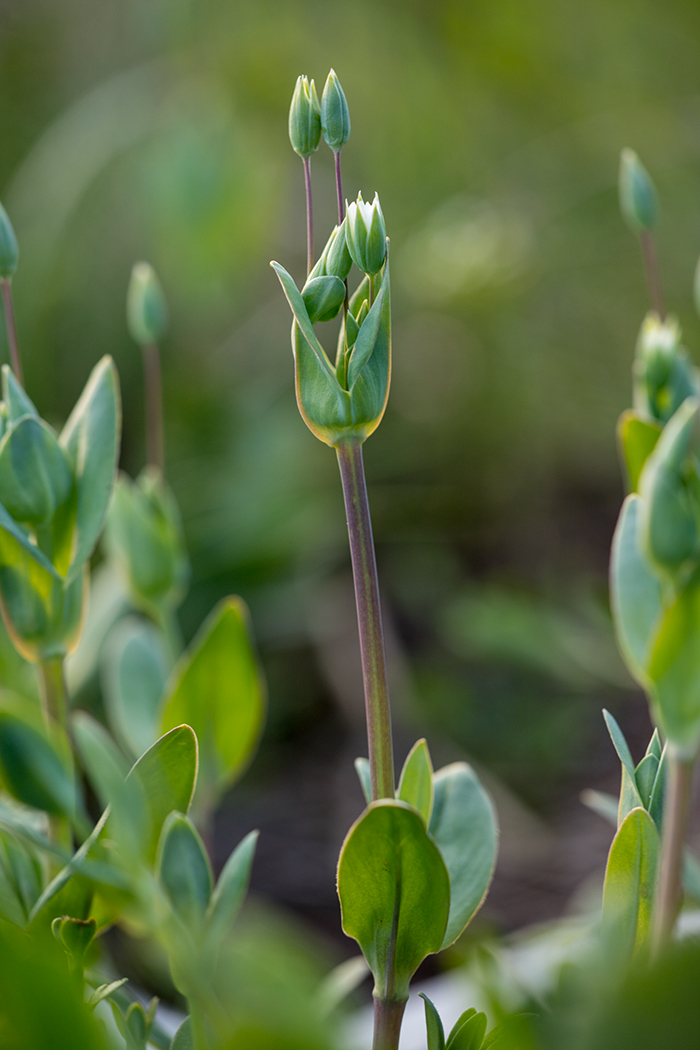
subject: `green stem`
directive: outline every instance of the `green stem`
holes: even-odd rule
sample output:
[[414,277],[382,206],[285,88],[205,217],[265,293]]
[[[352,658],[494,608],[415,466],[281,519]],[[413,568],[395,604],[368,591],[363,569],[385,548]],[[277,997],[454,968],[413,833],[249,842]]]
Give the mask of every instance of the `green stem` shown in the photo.
[[56,722],[65,730],[67,726],[67,713],[68,709],[67,692],[64,670],[64,658],[60,656],[46,657],[39,664],[42,707],[46,723],[50,726],[52,722]]
[[670,941],[682,898],[682,888],[681,879],[684,848],[691,806],[691,791],[695,760],[681,758],[669,752],[669,778],[664,809],[658,894],[656,903],[654,927],[654,950],[656,954]]
[[307,228],[307,278],[314,266],[313,212],[310,161],[310,157],[304,157],[303,162],[305,181]]
[[373,1050],[398,1050],[401,1025],[406,1005],[406,1001],[402,1002],[374,999],[374,1029]]
[[665,309],[663,291],[654,235],[648,231],[643,231],[640,238],[646,276],[652,309],[657,313],[662,320],[665,316]]
[[157,468],[162,474],[164,470],[164,445],[161,371],[159,349],[155,342],[142,347],[145,389],[147,456],[149,466]]
[[346,509],[357,609],[365,696],[372,794],[373,799],[395,797],[395,788],[390,711],[384,642],[377,571],[363,463],[361,441],[349,438],[336,447]]
[[23,385],[23,377],[18,342],[10,278],[2,278],[0,282],[4,306],[11,366],[15,376],[20,385]]

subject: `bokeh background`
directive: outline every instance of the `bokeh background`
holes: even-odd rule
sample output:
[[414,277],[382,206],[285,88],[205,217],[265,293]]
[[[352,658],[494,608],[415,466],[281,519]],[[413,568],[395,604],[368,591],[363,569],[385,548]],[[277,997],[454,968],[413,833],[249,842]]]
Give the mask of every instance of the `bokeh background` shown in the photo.
[[[474,762],[495,794],[503,825],[502,859],[481,927],[503,932],[562,913],[604,862],[611,832],[578,799],[585,786],[616,790],[617,764],[599,713],[605,704],[618,716],[639,756],[650,733],[646,710],[616,655],[607,604],[606,570],[611,536],[623,492],[614,438],[616,417],[630,403],[630,368],[636,334],[647,305],[638,245],[618,217],[616,179],[620,147],[635,147],[657,182],[661,200],[659,249],[669,307],[680,318],[691,353],[700,343],[691,297],[692,271],[700,249],[700,7],[689,0],[346,0],[0,0],[0,191],[22,245],[15,290],[28,390],[45,417],[64,419],[98,355],[115,355],[125,398],[122,468],[135,475],[145,459],[140,359],[125,330],[124,299],[131,264],[142,257],[156,265],[171,303],[173,329],[164,346],[168,475],[182,508],[194,575],[180,618],[187,639],[221,595],[239,592],[250,605],[271,705],[262,751],[217,814],[213,851],[219,862],[252,826],[263,830],[253,886],[258,896],[295,912],[343,955],[333,870],[342,836],[362,804],[351,761],[365,751],[360,673],[344,515],[334,455],[305,429],[294,403],[288,311],[268,262],[278,258],[301,280],[305,252],[302,167],[287,141],[287,112],[296,75],[307,72],[321,87],[331,64],[340,75],[351,109],[352,134],[343,156],[346,195],[380,193],[392,243],[395,366],[389,410],[365,454],[388,630],[398,759],[421,734],[429,737],[437,766],[463,756]],[[334,216],[332,155],[324,148],[313,159],[318,250]]]

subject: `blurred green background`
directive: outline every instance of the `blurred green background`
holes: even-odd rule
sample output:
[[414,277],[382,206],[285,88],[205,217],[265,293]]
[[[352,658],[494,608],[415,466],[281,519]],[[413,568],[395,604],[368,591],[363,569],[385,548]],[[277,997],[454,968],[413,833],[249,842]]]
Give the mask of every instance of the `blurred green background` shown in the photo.
[[[559,912],[577,883],[603,860],[610,834],[577,800],[583,786],[615,787],[616,761],[603,731],[599,707],[611,706],[639,751],[649,730],[645,709],[615,654],[607,608],[606,577],[610,539],[623,492],[614,439],[615,418],[630,401],[630,364],[646,298],[638,246],[618,217],[616,179],[620,147],[636,148],[657,183],[662,203],[659,248],[669,308],[679,315],[692,353],[700,338],[689,289],[700,244],[700,7],[691,0],[346,0],[2,0],[0,7],[0,191],[22,245],[15,291],[28,390],[48,419],[65,419],[96,357],[111,352],[120,370],[124,401],[123,468],[135,475],[144,461],[141,360],[125,330],[123,300],[132,263],[142,257],[155,264],[170,299],[173,331],[164,348],[168,475],[181,504],[194,571],[181,622],[189,638],[218,598],[234,591],[248,600],[270,689],[270,716],[261,754],[218,814],[216,850],[221,859],[253,825],[263,829],[254,888],[337,931],[333,870],[341,838],[362,804],[351,761],[364,751],[360,676],[344,517],[334,455],[307,432],[294,403],[288,310],[267,262],[276,257],[301,280],[305,254],[302,168],[287,139],[287,112],[296,75],[307,72],[321,87],[332,64],[351,105],[352,134],[343,157],[346,196],[379,192],[392,241],[395,366],[389,410],[365,455],[388,625],[399,759],[418,735],[429,735],[437,764],[466,755],[489,777],[504,819],[504,857],[487,914],[503,930]],[[318,250],[334,222],[332,155],[323,149],[313,159]]]

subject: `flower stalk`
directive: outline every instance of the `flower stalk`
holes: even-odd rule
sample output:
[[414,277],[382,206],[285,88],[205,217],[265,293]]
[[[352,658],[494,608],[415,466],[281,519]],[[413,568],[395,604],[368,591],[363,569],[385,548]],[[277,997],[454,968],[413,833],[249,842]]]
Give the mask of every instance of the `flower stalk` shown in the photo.
[[654,925],[654,951],[657,955],[671,940],[682,897],[682,873],[683,855],[692,801],[692,784],[695,760],[682,757],[669,751],[669,780],[664,810],[659,879]]
[[20,385],[24,386],[22,367],[18,341],[16,323],[10,278],[2,277],[0,281],[2,292],[11,365],[13,373]]

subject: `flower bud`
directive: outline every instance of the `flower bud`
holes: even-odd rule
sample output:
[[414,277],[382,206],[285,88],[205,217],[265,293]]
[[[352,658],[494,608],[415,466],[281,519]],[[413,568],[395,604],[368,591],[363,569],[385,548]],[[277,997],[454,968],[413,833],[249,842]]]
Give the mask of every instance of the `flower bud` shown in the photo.
[[325,265],[326,274],[337,276],[343,281],[348,277],[352,264],[352,259],[348,250],[346,240],[346,221],[344,220],[340,227],[335,227],[324,251]]
[[0,203],[0,278],[5,279],[11,278],[16,270],[18,262],[19,250],[14,230],[4,207]]
[[361,271],[372,276],[380,271],[386,256],[386,229],[383,215],[377,193],[372,203],[364,202],[360,192],[356,202],[352,202],[347,208],[346,225],[346,243],[353,261]]
[[339,153],[349,138],[351,128],[348,105],[342,88],[335,72],[331,69],[326,82],[322,96],[320,113],[322,130],[325,141],[334,153]]
[[681,342],[681,332],[677,321],[671,317],[661,320],[657,313],[651,312],[645,318],[638,337],[634,367],[635,383],[635,408],[641,413],[665,424],[674,414],[687,397],[694,395],[698,392],[694,369]]
[[139,262],[133,267],[127,294],[127,322],[130,333],[135,342],[142,346],[158,342],[166,333],[168,325],[168,308],[162,287],[152,267],[147,262]]
[[345,286],[342,279],[333,275],[328,275],[310,278],[302,290],[302,295],[311,323],[330,321],[338,315],[345,298]]
[[630,229],[635,233],[648,232],[654,227],[657,216],[657,197],[653,182],[634,151],[630,149],[623,149],[620,160],[619,183],[619,195],[621,212]]
[[299,76],[296,83],[289,114],[289,135],[292,146],[296,153],[303,158],[307,158],[318,149],[321,136],[321,111],[313,79],[309,82],[307,76]]

